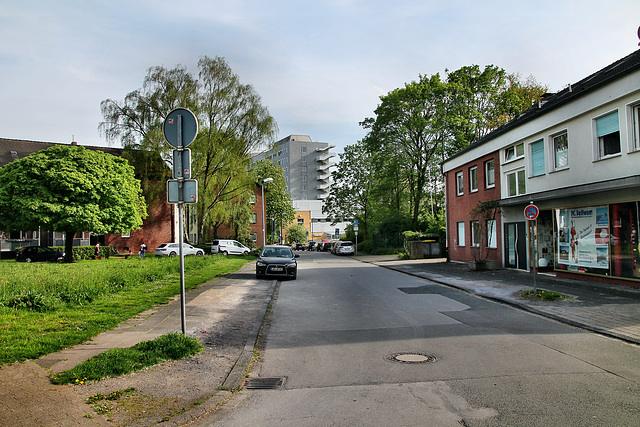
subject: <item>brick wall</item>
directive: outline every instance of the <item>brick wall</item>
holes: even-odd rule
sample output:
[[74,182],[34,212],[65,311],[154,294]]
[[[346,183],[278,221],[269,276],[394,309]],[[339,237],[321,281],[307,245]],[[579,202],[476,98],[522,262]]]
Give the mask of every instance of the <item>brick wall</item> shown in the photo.
[[[472,218],[469,212],[480,202],[485,202],[500,199],[500,187],[499,152],[491,154],[477,159],[447,173],[445,178],[446,184],[447,219],[447,243],[450,260],[465,262],[474,260],[474,247],[472,246],[471,225]],[[496,215],[496,233],[497,249],[489,249],[488,260],[493,260],[497,262],[498,266],[502,266],[502,239],[500,215]],[[495,186],[487,188],[485,178],[485,164],[489,159],[494,159],[494,168]],[[470,193],[470,170],[473,166],[477,166],[477,191]],[[465,241],[464,246],[459,246],[458,235],[458,222],[465,222]],[[463,194],[457,196],[456,177],[457,172],[463,172]],[[486,244],[486,235],[482,237]]]

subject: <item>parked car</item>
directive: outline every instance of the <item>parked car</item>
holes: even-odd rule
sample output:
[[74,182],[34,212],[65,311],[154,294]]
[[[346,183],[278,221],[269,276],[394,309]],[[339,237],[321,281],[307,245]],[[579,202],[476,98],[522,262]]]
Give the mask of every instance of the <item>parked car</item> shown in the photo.
[[[156,249],[155,254],[157,256],[167,256],[171,257],[176,256],[180,254],[180,248],[179,243],[163,243]],[[190,255],[203,256],[204,252],[202,249],[196,248],[189,244],[183,243],[183,253],[185,256]]]
[[288,278],[295,280],[297,276],[297,264],[296,260],[300,255],[296,254],[294,255],[290,247],[277,245],[270,245],[263,248],[256,262],[256,277],[259,278],[269,277]]
[[306,245],[306,250],[308,251],[312,251],[314,248],[317,242],[315,241],[308,241]]
[[305,246],[303,243],[294,243],[292,246],[292,250],[304,250]]
[[318,251],[329,252],[330,252],[334,243],[335,242],[323,242],[318,245]]
[[336,245],[334,249],[334,254],[339,255],[354,255],[355,252],[353,243],[349,241],[341,241],[336,244]]
[[16,254],[16,261],[21,262],[58,262],[64,260],[64,253],[47,246],[31,246],[20,249]]
[[237,241],[233,240],[218,239],[213,241],[211,247],[211,253],[214,254],[220,253],[224,255],[246,255],[250,253],[251,249]]

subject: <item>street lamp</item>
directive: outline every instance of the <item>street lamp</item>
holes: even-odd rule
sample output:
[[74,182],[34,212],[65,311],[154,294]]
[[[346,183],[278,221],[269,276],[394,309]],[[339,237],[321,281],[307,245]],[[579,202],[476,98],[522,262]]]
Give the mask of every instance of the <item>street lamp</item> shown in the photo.
[[266,227],[265,209],[264,188],[264,184],[273,181],[273,178],[265,178],[260,180],[262,193],[262,201],[263,225],[262,229],[263,233],[263,247],[266,246]]

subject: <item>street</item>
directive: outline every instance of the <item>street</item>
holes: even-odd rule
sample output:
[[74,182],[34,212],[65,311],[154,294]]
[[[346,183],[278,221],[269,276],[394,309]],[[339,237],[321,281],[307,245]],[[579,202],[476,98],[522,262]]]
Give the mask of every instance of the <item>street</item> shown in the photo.
[[345,257],[316,252],[300,252],[298,280],[281,282],[274,306],[263,359],[250,373],[251,378],[284,378],[284,385],[276,390],[242,390],[218,412],[200,420],[199,425],[243,426],[283,426],[369,425],[436,426],[600,425],[640,426],[640,350],[637,346],[587,332],[431,282]]

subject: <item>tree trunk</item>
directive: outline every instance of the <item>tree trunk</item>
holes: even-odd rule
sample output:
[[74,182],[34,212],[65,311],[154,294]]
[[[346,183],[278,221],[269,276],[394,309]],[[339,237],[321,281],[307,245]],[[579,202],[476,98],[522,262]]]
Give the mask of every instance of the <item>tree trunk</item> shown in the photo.
[[64,262],[66,263],[70,263],[74,262],[73,253],[73,240],[75,233],[74,231],[66,231],[65,234],[65,255]]

